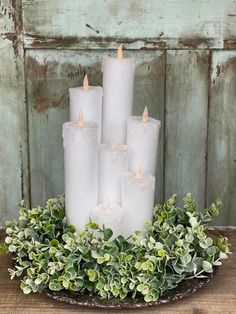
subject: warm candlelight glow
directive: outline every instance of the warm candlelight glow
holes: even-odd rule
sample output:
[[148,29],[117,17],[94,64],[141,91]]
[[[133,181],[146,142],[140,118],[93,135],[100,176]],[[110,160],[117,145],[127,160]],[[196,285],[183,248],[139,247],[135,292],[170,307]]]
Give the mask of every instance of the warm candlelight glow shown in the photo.
[[142,170],[140,162],[137,166],[136,170],[135,171],[135,178],[139,180],[140,179],[142,178]]
[[142,122],[145,122],[145,124],[148,120],[148,110],[146,105],[145,108],[143,112],[142,118]]
[[123,51],[122,50],[123,44],[121,44],[118,48],[117,52],[117,56],[118,60],[122,60],[123,58]]
[[84,125],[84,121],[83,112],[81,111],[80,110],[78,122],[79,127],[83,127]]
[[89,85],[88,81],[88,77],[87,74],[85,74],[83,82],[83,88],[84,90],[88,90]]
[[110,212],[111,210],[111,204],[110,199],[107,199],[105,204],[105,208],[106,212]]
[[115,135],[112,137],[111,146],[112,150],[115,150],[117,147],[117,143],[118,145],[117,141],[117,137]]

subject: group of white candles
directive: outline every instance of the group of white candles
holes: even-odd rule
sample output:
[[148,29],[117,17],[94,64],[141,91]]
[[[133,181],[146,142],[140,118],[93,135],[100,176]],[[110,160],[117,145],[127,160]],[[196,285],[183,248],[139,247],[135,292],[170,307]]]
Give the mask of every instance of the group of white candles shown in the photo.
[[132,115],[135,63],[133,58],[123,58],[122,46],[119,46],[116,58],[104,57],[102,62],[103,82],[103,88],[98,86],[89,86],[87,74],[84,78],[83,87],[69,88],[70,104],[70,122],[63,123],[63,134],[65,177],[65,200],[67,223],[75,225],[78,231],[82,230],[90,218],[101,226],[113,229],[113,237],[120,235],[128,237],[137,230],[144,231],[146,221],[152,219],[155,189],[155,175],[160,121],[149,117],[146,106],[142,117]]

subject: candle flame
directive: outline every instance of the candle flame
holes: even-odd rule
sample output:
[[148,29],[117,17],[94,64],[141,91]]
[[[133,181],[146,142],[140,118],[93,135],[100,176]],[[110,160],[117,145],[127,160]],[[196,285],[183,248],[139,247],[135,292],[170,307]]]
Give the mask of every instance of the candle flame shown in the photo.
[[81,111],[80,110],[78,122],[79,127],[83,127],[84,125],[84,121],[83,112]]
[[140,179],[141,179],[143,175],[142,174],[142,168],[140,162],[137,166],[137,167],[135,171],[135,178],[139,180]]
[[112,211],[111,210],[111,204],[110,199],[107,199],[105,205],[105,210],[108,212]]
[[142,118],[142,122],[145,122],[145,124],[148,120],[148,110],[146,105],[145,108],[143,112]]
[[115,150],[117,148],[118,140],[117,142],[117,138],[115,135],[112,137],[111,146],[112,150]]
[[122,51],[123,44],[121,44],[118,48],[117,52],[117,56],[118,60],[122,60],[123,58],[123,49]]
[[83,80],[83,88],[84,90],[88,90],[89,85],[88,81],[88,77],[86,73]]

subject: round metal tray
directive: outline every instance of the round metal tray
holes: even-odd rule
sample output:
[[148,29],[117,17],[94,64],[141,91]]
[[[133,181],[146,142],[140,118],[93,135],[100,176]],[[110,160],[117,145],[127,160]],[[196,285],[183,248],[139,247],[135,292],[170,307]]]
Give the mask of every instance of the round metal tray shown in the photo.
[[215,271],[209,275],[207,278],[186,280],[182,281],[177,287],[164,293],[157,301],[146,302],[140,297],[134,298],[128,297],[123,300],[117,299],[111,299],[107,300],[101,299],[98,295],[90,293],[85,294],[79,293],[73,293],[65,291],[55,292],[49,291],[45,291],[42,293],[51,298],[59,301],[90,308],[116,309],[124,309],[145,308],[172,302],[173,301],[178,300],[191,295],[200,289],[204,286],[213,278]]

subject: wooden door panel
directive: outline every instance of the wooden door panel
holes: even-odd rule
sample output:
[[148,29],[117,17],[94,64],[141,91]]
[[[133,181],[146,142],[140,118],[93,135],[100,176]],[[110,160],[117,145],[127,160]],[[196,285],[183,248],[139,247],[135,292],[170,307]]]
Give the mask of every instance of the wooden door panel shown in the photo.
[[209,66],[209,51],[181,51],[176,50],[174,51],[167,51],[166,80],[166,106],[165,119],[166,123],[165,136],[165,198],[170,196],[176,192],[180,198],[190,191],[200,207],[204,207],[205,199],[205,179],[206,157],[207,122],[208,108],[208,88]]
[[84,72],[88,71],[91,84],[102,85],[101,60],[104,54],[114,54],[119,43],[124,43],[125,55],[135,56],[137,67],[135,78],[134,114],[141,114],[144,106],[148,105],[150,114],[162,121],[159,147],[156,191],[156,200],[161,201],[175,192],[181,196],[190,191],[202,207],[220,197],[225,205],[222,214],[217,220],[217,224],[236,224],[236,212],[234,206],[236,199],[236,128],[236,102],[236,51],[236,5],[234,0],[179,0],[153,0],[149,1],[123,0],[96,1],[52,0],[1,0],[0,5],[0,204],[0,225],[7,219],[18,215],[16,205],[22,197],[29,203],[31,189],[32,205],[38,205],[48,198],[64,192],[63,163],[63,151],[61,133],[62,123],[68,120],[68,87],[81,85]]
[[14,218],[18,216],[18,210],[17,205],[23,197],[27,203],[29,199],[28,188],[28,171],[27,148],[27,132],[26,111],[25,96],[23,46],[20,40],[20,23],[19,4],[8,0],[0,1],[0,226],[5,220]]
[[236,51],[214,51],[212,57],[211,88],[209,115],[208,159],[207,182],[207,201],[208,205],[218,197],[222,200],[223,204],[222,214],[217,221],[218,224],[229,225],[236,225],[236,210],[235,206],[236,202]]

